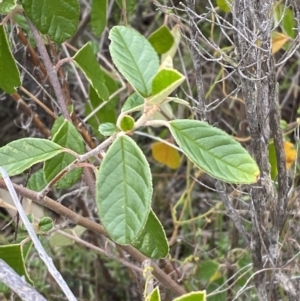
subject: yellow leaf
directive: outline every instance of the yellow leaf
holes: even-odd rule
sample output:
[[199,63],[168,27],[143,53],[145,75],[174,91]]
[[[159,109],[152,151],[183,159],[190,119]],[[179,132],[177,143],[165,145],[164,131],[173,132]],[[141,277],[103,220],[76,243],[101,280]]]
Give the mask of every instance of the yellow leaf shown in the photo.
[[221,271],[217,271],[209,280],[209,283],[211,283],[218,279],[222,276],[220,272]]
[[152,151],[152,155],[154,159],[160,163],[168,166],[169,168],[176,169],[180,166],[180,155],[178,151],[174,148],[162,142],[155,142],[157,143],[153,143],[151,147]]
[[286,157],[286,166],[288,170],[291,166],[292,166],[296,159],[297,153],[297,152],[293,143],[285,141],[284,144],[284,149]]
[[280,50],[289,39],[289,37],[281,33],[277,32],[273,32],[272,35],[272,54],[274,54]]

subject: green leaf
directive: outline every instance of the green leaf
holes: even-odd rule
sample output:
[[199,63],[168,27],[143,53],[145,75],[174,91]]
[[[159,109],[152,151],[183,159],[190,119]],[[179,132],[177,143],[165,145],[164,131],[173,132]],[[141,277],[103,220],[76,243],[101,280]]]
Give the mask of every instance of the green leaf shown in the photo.
[[290,8],[286,7],[284,8],[285,14],[282,21],[282,26],[283,30],[287,35],[293,39],[296,37],[296,22],[294,18],[293,12]]
[[161,301],[160,293],[159,288],[160,287],[155,287],[155,289],[146,297],[145,301]]
[[51,230],[53,228],[54,224],[53,220],[49,217],[43,217],[39,222],[38,224],[39,230],[43,232],[47,232]]
[[175,55],[179,46],[181,38],[180,27],[181,26],[177,25],[172,28],[171,33],[174,39],[174,42],[171,48],[165,53],[161,56],[161,61],[164,62],[168,56],[169,57],[172,59]]
[[[78,132],[74,125],[70,122],[60,117],[55,121],[54,127],[57,128],[57,124],[61,124],[58,130],[53,137],[52,141],[66,148],[72,149],[74,151],[79,154],[83,154],[85,150],[83,138]],[[68,153],[64,152],[45,162],[44,167],[45,180],[49,183],[58,173],[75,160],[74,156]],[[80,178],[82,174],[82,168],[75,168],[66,174],[56,183],[56,187],[61,188],[67,188],[73,186]]]
[[0,2],[0,13],[3,14],[7,14],[9,13],[15,8],[16,4],[16,0],[4,0]]
[[118,127],[113,123],[102,123],[99,127],[99,132],[104,136],[111,136],[117,132],[118,132]]
[[108,150],[103,160],[98,173],[96,183],[96,201],[100,220],[112,239],[119,244],[130,244],[133,240],[140,233],[146,222],[149,214],[152,195],[152,186],[151,171],[144,155],[132,139],[127,136],[119,136],[113,143]]
[[159,220],[153,211],[151,209],[145,226],[138,236],[133,240],[132,245],[142,253],[148,257],[158,259],[163,258],[167,256],[169,252],[169,247],[165,232]]
[[134,29],[123,26],[116,26],[111,29],[109,36],[111,43],[109,48],[111,56],[115,65],[136,91],[144,97],[151,95],[152,85],[152,81],[158,70],[159,66],[159,60],[155,51],[147,39]]
[[176,88],[180,86],[185,79],[185,77],[177,71],[173,69],[161,69],[158,73],[153,80],[152,85],[152,92],[153,96],[148,99],[147,102],[151,104],[153,104],[162,103]]
[[5,31],[3,25],[0,25],[0,87],[5,93],[11,94],[15,92],[15,87],[19,87],[21,85],[20,74],[13,56],[10,49]]
[[23,252],[21,244],[9,244],[11,245],[6,245],[0,246],[0,258],[6,262],[13,270],[21,276],[25,276],[26,281],[31,285],[33,285],[33,283],[28,274],[25,266],[25,262],[23,254]]
[[31,175],[28,181],[27,188],[31,189],[32,190],[38,192],[42,190],[46,187],[47,183],[44,177],[44,174],[43,169],[38,170],[38,171]]
[[229,11],[230,13],[231,9],[229,5],[228,6],[227,2],[231,4],[232,2],[232,0],[217,0],[217,4],[220,9],[221,10],[228,13]]
[[278,173],[277,164],[276,150],[275,149],[274,140],[273,140],[269,142],[269,161],[271,168],[271,172],[270,170],[271,175],[271,179],[274,181]]
[[196,292],[191,292],[187,294],[181,296],[173,300],[174,301],[206,301],[206,292],[204,291],[198,291]]
[[219,263],[213,260],[205,260],[207,261],[202,261],[200,265],[200,277],[201,281],[210,282],[211,278],[216,274],[220,267]]
[[194,120],[174,120],[170,122],[170,129],[173,136],[180,147],[190,160],[201,169],[213,177],[224,181],[230,183],[250,184],[256,182],[260,173],[257,165],[253,159],[245,149],[235,140],[225,132],[208,124],[205,122]]
[[100,0],[102,1],[96,0],[92,0],[91,9],[91,22],[90,22],[93,33],[97,36],[100,36],[105,28],[107,23],[107,0]]
[[[34,215],[31,213],[27,215],[27,217],[30,223],[33,224],[34,222]],[[21,225],[24,227],[24,231],[26,231],[26,227],[23,225],[25,224]]]
[[[54,248],[58,248],[66,246],[70,246],[74,244],[74,240],[59,233],[56,232],[52,234],[50,238],[50,246]],[[63,231],[67,233],[68,234],[73,235],[77,237],[80,237],[87,229],[81,226],[78,225],[74,227],[76,228],[70,229],[64,229]]]
[[148,39],[151,44],[157,53],[160,54],[166,53],[172,46],[174,42],[174,38],[167,26],[163,25],[149,36]]
[[[97,138],[102,139],[102,138],[98,131],[100,123],[104,123],[107,122],[112,123],[116,123],[117,117],[116,113],[116,109],[119,99],[118,97],[114,97],[108,101],[103,101],[98,95],[91,85],[89,88],[89,103],[86,104],[85,109],[86,116],[88,116],[91,112],[99,107],[100,108],[92,117],[88,119],[87,123],[92,127],[93,133]],[[105,82],[110,94],[112,94],[118,90],[118,86],[116,82],[108,74],[104,73]]]
[[217,278],[206,287],[206,291],[208,295],[208,301],[222,301],[226,300],[226,292],[222,291],[222,290],[216,294],[212,294],[214,295],[210,296],[209,297],[210,293],[215,293],[220,287],[224,287],[225,283],[228,281],[227,277],[223,276],[222,277],[221,273],[219,278]]
[[139,111],[143,109],[144,105],[144,99],[137,93],[135,92],[129,96],[125,102],[123,106],[121,111],[123,112],[130,113],[135,111]]
[[74,35],[77,29],[78,24],[79,20],[79,15],[80,11],[79,4],[77,0],[20,0],[26,14],[39,30],[42,34],[48,34],[51,39],[55,42],[59,43],[63,43]]
[[120,122],[120,129],[125,132],[130,131],[134,128],[135,124],[135,123],[134,119],[130,116],[128,115],[124,115],[126,116],[123,116]]
[[59,145],[53,142],[46,139],[34,138],[25,138],[23,139],[16,140],[6,145],[0,149],[0,166],[6,169],[7,173],[11,176],[19,174],[33,165],[37,163],[42,162],[49,159],[62,152],[63,148]]
[[76,63],[85,75],[87,79],[91,85],[95,90],[100,98],[104,100],[108,100],[109,96],[109,92],[105,84],[104,75],[102,70],[93,53],[92,45],[88,42],[79,50],[73,58]]
[[184,105],[185,106],[190,107],[190,106],[189,102],[179,98],[175,97],[168,97],[164,103],[169,102],[173,102]]

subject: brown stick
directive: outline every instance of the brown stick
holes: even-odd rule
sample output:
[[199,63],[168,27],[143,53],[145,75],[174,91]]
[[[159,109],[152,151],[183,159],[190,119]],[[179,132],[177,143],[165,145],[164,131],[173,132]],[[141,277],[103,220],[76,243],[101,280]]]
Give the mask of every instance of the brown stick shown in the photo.
[[[39,195],[38,193],[23,187],[16,184],[13,184],[16,191],[21,195],[30,199],[68,219],[74,223],[82,226],[95,233],[104,235],[105,237],[109,238],[107,233],[105,229],[101,225],[79,215],[65,207],[57,202],[46,196],[39,200]],[[166,274],[154,263],[151,264],[153,270],[153,274],[157,279],[159,281],[178,296],[182,295],[186,293],[183,288],[176,283],[173,279]],[[128,245],[129,246],[119,246],[129,254],[137,261],[141,264],[148,258],[132,246]],[[0,179],[0,187],[6,189],[7,189],[3,179]]]

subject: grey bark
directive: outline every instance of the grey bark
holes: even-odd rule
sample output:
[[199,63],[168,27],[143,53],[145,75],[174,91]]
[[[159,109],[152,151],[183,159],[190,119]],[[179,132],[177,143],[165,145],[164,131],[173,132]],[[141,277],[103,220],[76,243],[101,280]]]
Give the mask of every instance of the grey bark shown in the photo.
[[1,258],[0,260],[0,280],[15,292],[22,300],[27,301],[48,301],[34,289],[8,265]]

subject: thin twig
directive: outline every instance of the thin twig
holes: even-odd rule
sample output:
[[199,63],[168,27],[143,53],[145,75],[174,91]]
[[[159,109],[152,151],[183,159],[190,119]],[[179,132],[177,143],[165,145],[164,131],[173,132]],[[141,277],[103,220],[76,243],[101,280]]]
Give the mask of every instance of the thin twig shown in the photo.
[[[94,222],[87,218],[85,218],[78,214],[63,206],[57,202],[46,196],[42,199],[40,199],[38,193],[16,184],[12,183],[13,186],[18,193],[49,209],[66,218],[70,220],[72,223],[80,225],[84,227],[97,234],[103,235],[109,238],[107,233],[105,229],[101,225]],[[162,270],[161,270],[153,261],[151,265],[153,268],[153,274],[156,278],[159,281],[166,287],[179,296],[185,294],[185,290],[168,275]],[[148,258],[136,249],[129,245],[127,246],[119,246],[130,255],[138,262],[141,264]],[[6,189],[7,189],[5,182],[0,178],[0,187]]]
[[49,257],[44,249],[35,232],[22,206],[20,202],[13,184],[10,179],[5,169],[0,166],[0,172],[2,175],[7,188],[12,198],[20,216],[27,231],[40,257],[48,268],[48,270],[67,297],[71,301],[76,301],[75,297],[59,272],[54,265],[52,258]]
[[27,18],[28,23],[32,32],[37,46],[45,67],[55,94],[64,118],[70,121],[71,121],[71,119],[67,106],[65,102],[65,99],[55,68],[52,63],[50,59],[49,55],[41,37],[40,34],[30,20]]

